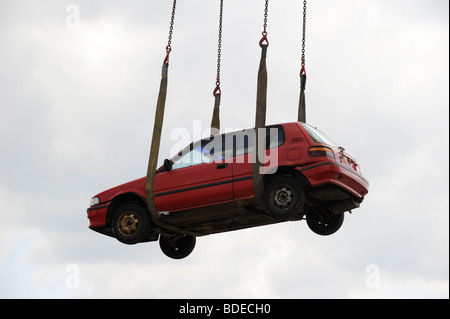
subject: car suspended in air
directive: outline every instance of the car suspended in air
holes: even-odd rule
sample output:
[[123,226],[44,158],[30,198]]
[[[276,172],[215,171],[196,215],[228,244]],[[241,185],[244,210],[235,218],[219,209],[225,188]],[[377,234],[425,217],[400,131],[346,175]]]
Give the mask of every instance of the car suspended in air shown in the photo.
[[[159,240],[162,251],[171,258],[179,259],[188,256],[195,247],[196,237],[288,221],[305,220],[312,231],[320,235],[330,235],[340,228],[344,219],[344,213],[359,207],[368,192],[369,183],[363,176],[358,162],[319,130],[305,123],[294,122],[267,126],[260,132],[250,129],[212,136],[192,143],[170,159],[166,159],[154,176],[154,198],[159,220],[164,224],[175,226],[181,232],[175,232],[154,223],[146,203],[146,177],[141,178],[104,191],[94,196],[87,211],[90,229],[114,237],[124,244],[132,244]],[[252,170],[254,162],[258,156],[263,165],[264,203],[263,207],[258,206],[255,199]],[[261,155],[255,153],[256,134],[263,138],[265,147]]]

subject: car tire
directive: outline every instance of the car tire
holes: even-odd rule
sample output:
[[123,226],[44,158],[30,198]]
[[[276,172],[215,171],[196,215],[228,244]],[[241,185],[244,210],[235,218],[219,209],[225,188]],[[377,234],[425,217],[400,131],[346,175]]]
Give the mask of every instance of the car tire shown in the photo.
[[291,218],[300,212],[304,205],[305,201],[305,195],[303,190],[295,179],[287,176],[281,176],[283,177],[278,177],[271,181],[267,187],[265,193],[265,203],[269,213],[278,219],[287,219]]
[[168,237],[162,234],[159,239],[160,248],[165,255],[173,259],[181,259],[187,257],[193,250],[195,246],[196,242],[196,237],[187,235],[182,235],[174,237]]
[[316,215],[313,213],[306,213],[306,219],[308,227],[315,233],[319,235],[325,236],[330,235],[334,233],[339,230],[343,223],[344,219],[344,213],[338,214],[339,215],[334,215],[326,221],[318,221]]
[[147,210],[141,206],[135,203],[128,203],[118,208],[113,217],[112,224],[112,229],[115,236],[122,243],[131,245],[144,241],[147,236],[150,229],[150,223],[151,223],[149,214]]

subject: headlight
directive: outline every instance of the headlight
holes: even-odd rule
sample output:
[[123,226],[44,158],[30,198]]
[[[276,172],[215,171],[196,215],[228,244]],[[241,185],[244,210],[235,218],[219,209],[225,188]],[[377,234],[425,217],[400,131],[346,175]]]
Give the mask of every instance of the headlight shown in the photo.
[[90,203],[91,208],[92,206],[100,204],[100,200],[99,197],[94,197],[92,199],[91,197]]

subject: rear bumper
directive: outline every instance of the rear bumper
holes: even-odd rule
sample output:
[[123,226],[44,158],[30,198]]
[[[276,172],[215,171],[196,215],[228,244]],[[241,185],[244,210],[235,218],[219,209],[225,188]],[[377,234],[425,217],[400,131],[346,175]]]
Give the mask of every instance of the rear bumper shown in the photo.
[[328,184],[333,184],[347,191],[358,199],[363,199],[368,192],[369,186],[369,182],[357,172],[345,166],[335,162],[320,162],[322,163],[317,163],[304,167],[297,167],[296,169],[302,173],[308,180],[312,187],[316,187]]
[[105,204],[102,204],[88,208],[87,211],[87,216],[90,222],[89,227],[90,228],[102,227],[106,226],[106,218],[107,212],[109,205],[109,203]]

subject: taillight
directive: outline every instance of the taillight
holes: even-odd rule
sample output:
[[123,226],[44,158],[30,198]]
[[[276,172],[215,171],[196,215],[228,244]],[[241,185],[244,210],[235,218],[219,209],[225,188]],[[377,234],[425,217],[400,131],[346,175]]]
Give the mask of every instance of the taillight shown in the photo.
[[328,157],[334,159],[335,157],[333,152],[330,148],[321,146],[313,146],[315,147],[311,147],[308,149],[308,153],[310,157]]

